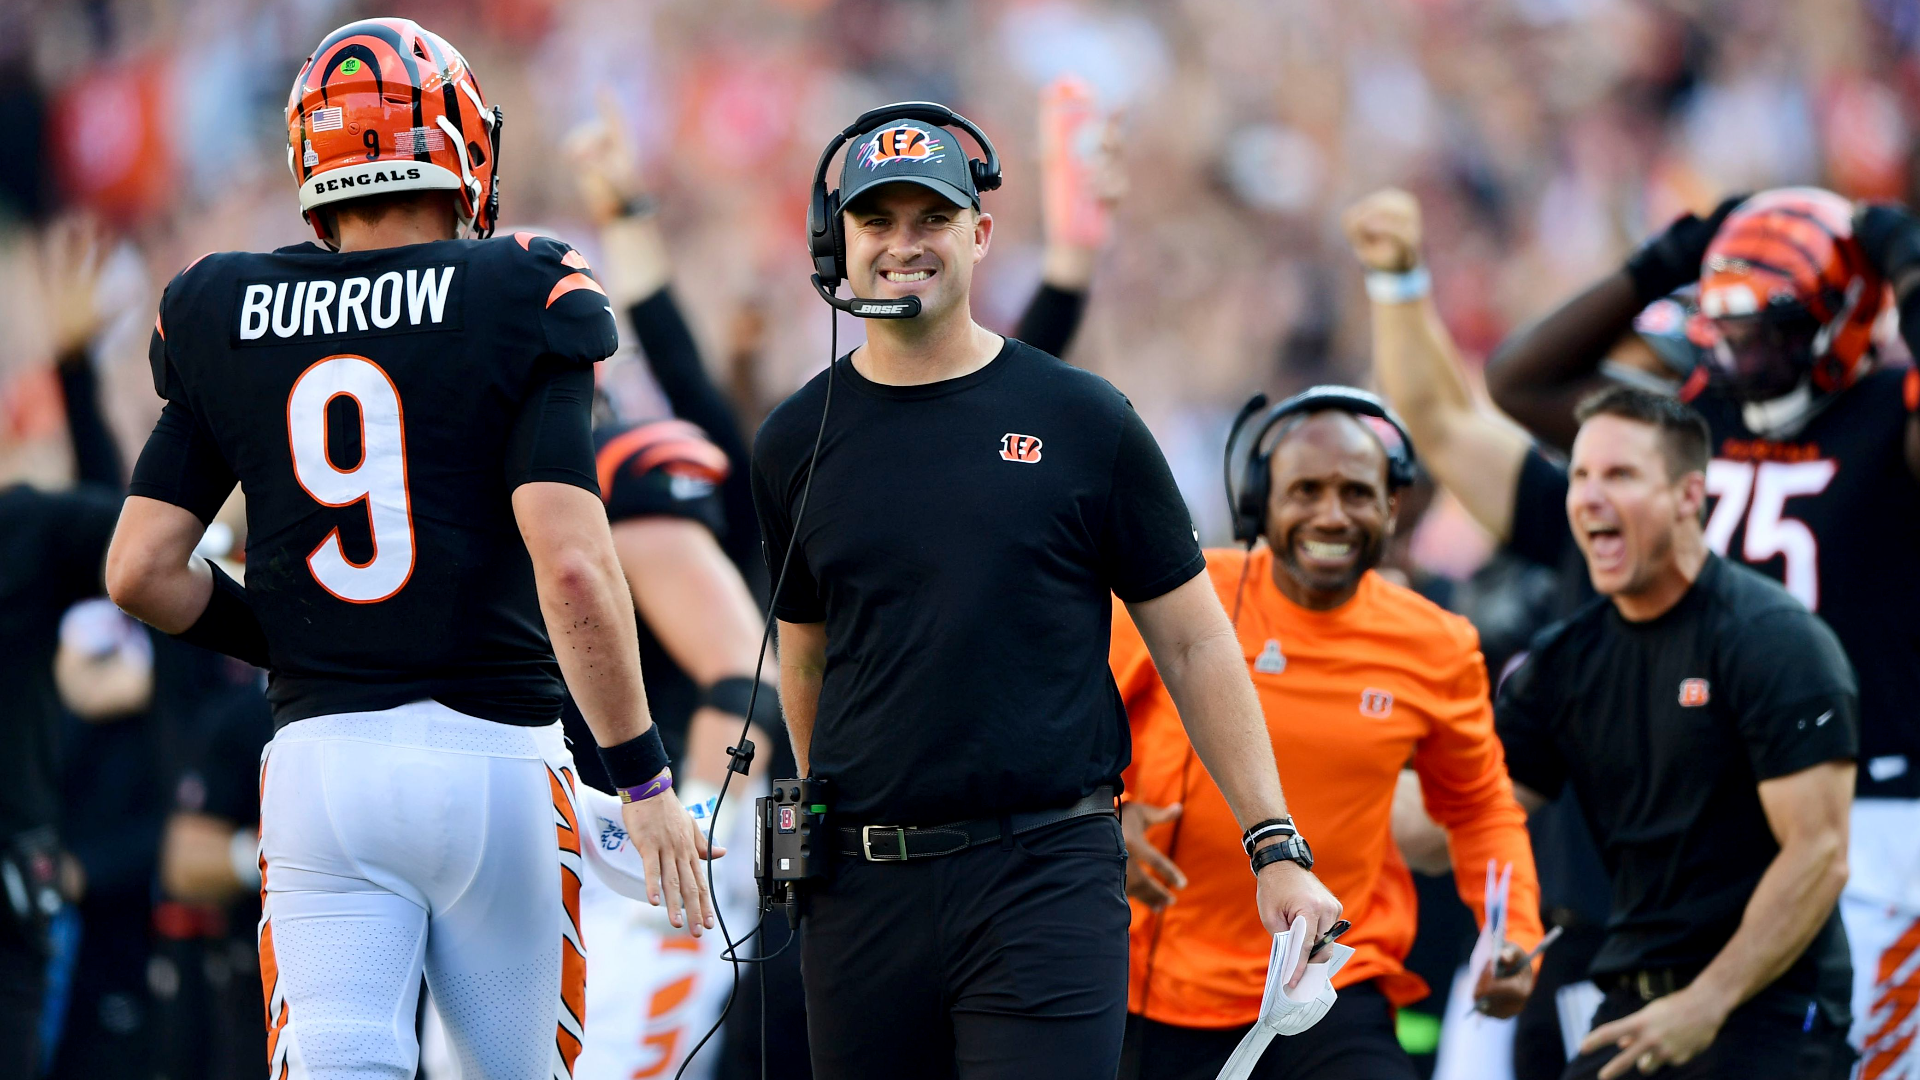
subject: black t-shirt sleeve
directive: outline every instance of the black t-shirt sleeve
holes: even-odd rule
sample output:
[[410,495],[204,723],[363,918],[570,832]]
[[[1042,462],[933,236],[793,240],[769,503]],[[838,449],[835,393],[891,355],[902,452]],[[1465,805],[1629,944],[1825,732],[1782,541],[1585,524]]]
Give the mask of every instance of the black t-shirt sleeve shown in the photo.
[[544,361],[549,369],[537,375],[535,388],[525,401],[509,435],[505,480],[510,490],[528,482],[555,482],[573,485],[599,494],[591,432],[591,414],[594,379],[591,367],[573,366],[551,360]]
[[[1756,779],[1765,780],[1789,774],[1827,761],[1856,758],[1858,750],[1857,682],[1843,649],[1831,630],[1810,612],[1783,609],[1743,622],[1722,651],[1719,677],[1747,748]],[[1712,686],[1710,693],[1721,693],[1721,686]]]
[[1508,549],[1523,558],[1548,568],[1559,569],[1573,545],[1573,538],[1566,514],[1566,500],[1569,484],[1565,467],[1549,459],[1536,447],[1529,447],[1516,485]]
[[237,484],[237,478],[216,445],[213,437],[182,397],[168,401],[136,462],[128,494],[155,499],[189,510],[204,523],[210,523]]
[[[795,546],[791,559],[786,558],[793,536],[793,519],[789,508],[787,475],[782,467],[769,461],[771,445],[779,440],[764,427],[754,447],[751,475],[752,490],[771,587],[777,590],[772,606],[777,619],[792,623],[818,623],[826,620],[824,598],[807,562],[804,551]],[[802,458],[794,475],[803,476],[807,461]],[[798,499],[798,489],[795,485],[793,498]]]
[[1158,598],[1204,571],[1205,565],[1189,511],[1160,449],[1139,415],[1129,405],[1124,411],[1100,543],[1102,560],[1110,588],[1123,601],[1131,603]]
[[1496,706],[1496,730],[1503,744],[1510,778],[1549,799],[1556,797],[1566,781],[1567,767],[1553,734],[1553,722],[1559,707],[1554,688],[1566,675],[1549,671],[1554,653],[1535,651],[1519,658],[1513,671],[1501,685]]

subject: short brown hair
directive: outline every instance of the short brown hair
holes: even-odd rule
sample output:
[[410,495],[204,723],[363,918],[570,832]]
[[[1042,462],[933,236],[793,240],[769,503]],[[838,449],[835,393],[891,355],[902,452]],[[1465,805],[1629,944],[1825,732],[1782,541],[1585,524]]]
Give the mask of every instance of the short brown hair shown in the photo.
[[1706,472],[1710,458],[1711,436],[1709,427],[1703,416],[1689,405],[1672,396],[1629,385],[1616,385],[1599,390],[1583,399],[1576,407],[1575,417],[1582,424],[1597,416],[1614,416],[1655,427],[1660,433],[1669,480],[1677,480],[1691,472]]

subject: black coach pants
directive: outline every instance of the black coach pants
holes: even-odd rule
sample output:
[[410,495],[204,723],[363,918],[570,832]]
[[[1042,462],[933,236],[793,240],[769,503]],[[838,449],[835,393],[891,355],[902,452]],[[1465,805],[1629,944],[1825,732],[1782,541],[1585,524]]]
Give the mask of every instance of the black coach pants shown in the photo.
[[0,911],[0,1077],[34,1077],[39,1071],[38,1029],[43,1011],[47,962],[45,950],[29,940],[21,930],[10,923],[11,915]]
[[[1731,1013],[1710,1047],[1684,1065],[1661,1068],[1649,1075],[1664,1080],[1846,1080],[1856,1056],[1847,1041],[1846,1029],[1835,1026],[1816,1010],[1809,1014],[1806,996],[1766,990]],[[1608,993],[1592,1019],[1594,1028],[1637,1011],[1646,1004],[1637,994],[1618,991]],[[1592,1080],[1621,1051],[1609,1047],[1577,1057],[1567,1065],[1562,1080]],[[1636,1078],[1645,1075],[1631,1068],[1627,1075]]]
[[814,1074],[820,1080],[874,1080],[881,1077],[952,1078],[959,1080],[1112,1080],[1117,1070],[1126,1015],[1129,911],[1124,894],[1125,852],[1117,820],[1108,815],[1078,818],[948,856],[893,863],[869,863],[852,856],[839,856],[829,881],[813,889],[802,942],[802,969]]
[[[1270,1043],[1251,1076],[1256,1080],[1415,1080],[1418,1074],[1397,1038],[1392,1006],[1371,980],[1340,989],[1335,1003],[1317,1024],[1296,1036],[1277,1036]],[[1127,1050],[1120,1074],[1121,1080],[1214,1080],[1250,1026],[1221,1029],[1189,1028],[1157,1022],[1131,1013],[1127,1019]]]

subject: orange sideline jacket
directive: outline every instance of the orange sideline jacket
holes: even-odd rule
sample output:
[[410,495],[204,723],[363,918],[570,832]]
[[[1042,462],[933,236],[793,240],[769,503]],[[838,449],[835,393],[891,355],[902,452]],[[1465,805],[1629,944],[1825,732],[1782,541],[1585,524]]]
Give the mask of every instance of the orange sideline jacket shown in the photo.
[[[1272,553],[1263,547],[1249,557],[1236,550],[1207,551],[1208,573],[1229,614],[1247,558],[1237,632],[1270,732],[1289,809],[1316,854],[1315,872],[1342,903],[1353,928],[1340,940],[1356,949],[1335,986],[1373,979],[1396,1006],[1424,997],[1425,983],[1402,967],[1417,926],[1413,883],[1390,834],[1391,807],[1398,773],[1409,765],[1418,772],[1428,815],[1448,829],[1459,895],[1482,921],[1487,860],[1513,863],[1508,939],[1528,949],[1540,940],[1538,889],[1523,810],[1514,799],[1492,713],[1477,633],[1467,621],[1369,572],[1352,600],[1334,611],[1314,612],[1290,602],[1272,581]],[[1178,864],[1190,883],[1159,917],[1133,902],[1129,1008],[1162,1023],[1208,1028],[1245,1025],[1257,1019],[1271,939],[1256,916],[1255,882],[1240,844],[1241,829],[1191,745],[1137,629],[1117,602],[1110,662],[1132,726],[1133,762],[1124,775],[1127,800],[1156,805],[1183,803],[1181,818],[1149,830],[1148,838]]]

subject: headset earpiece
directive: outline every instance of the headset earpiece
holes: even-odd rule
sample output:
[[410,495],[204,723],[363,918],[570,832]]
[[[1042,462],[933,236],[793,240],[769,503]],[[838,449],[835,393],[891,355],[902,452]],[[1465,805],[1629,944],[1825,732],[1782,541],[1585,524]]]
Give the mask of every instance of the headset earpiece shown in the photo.
[[837,284],[843,276],[843,242],[839,225],[837,190],[829,191],[823,183],[816,183],[810,196],[808,218],[808,244],[815,271],[826,282]]
[[977,159],[969,159],[970,175],[976,190],[981,192],[997,190],[1001,186],[1002,178],[997,168],[984,161]]
[[1249,545],[1259,538],[1264,529],[1266,505],[1268,501],[1270,484],[1270,455],[1256,450],[1246,462],[1234,522],[1234,539],[1241,544]]

